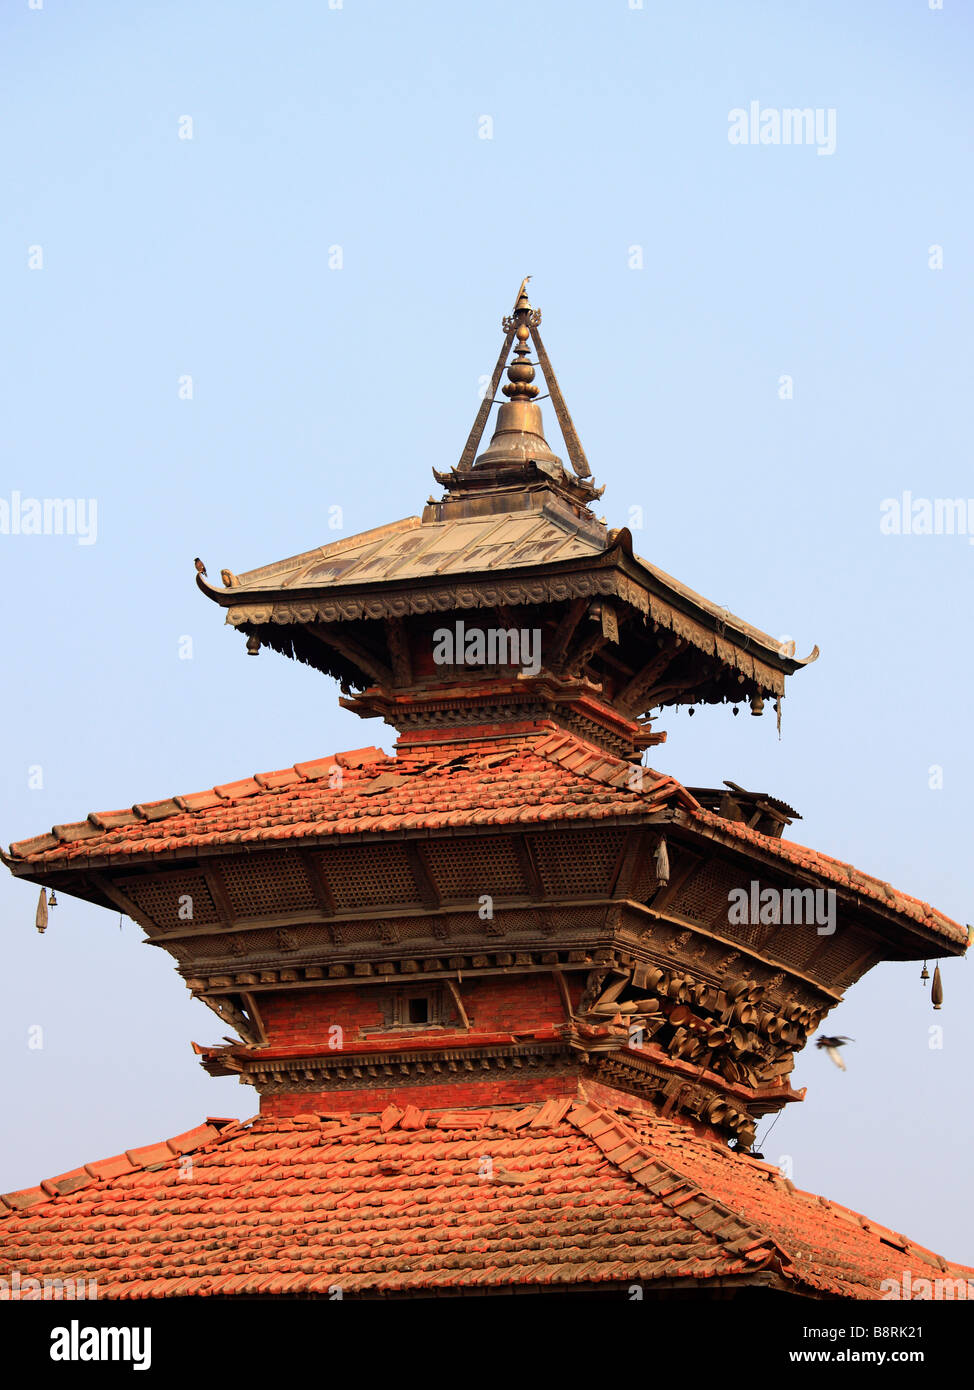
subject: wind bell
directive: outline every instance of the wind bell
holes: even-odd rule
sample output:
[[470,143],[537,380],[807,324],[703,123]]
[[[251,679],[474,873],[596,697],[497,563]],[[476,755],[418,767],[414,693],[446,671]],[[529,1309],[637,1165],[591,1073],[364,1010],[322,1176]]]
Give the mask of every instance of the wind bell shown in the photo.
[[665,837],[661,835],[655,850],[654,861],[657,880],[660,884],[668,884],[670,877],[670,866],[667,846]]
[[943,999],[943,991],[939,963],[935,968],[931,990],[931,998],[934,1010],[940,1010]]

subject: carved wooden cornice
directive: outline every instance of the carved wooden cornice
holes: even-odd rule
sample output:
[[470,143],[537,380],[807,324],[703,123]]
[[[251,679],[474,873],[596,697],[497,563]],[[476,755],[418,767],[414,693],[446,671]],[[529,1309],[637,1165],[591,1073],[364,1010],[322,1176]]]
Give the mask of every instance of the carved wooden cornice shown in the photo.
[[589,562],[587,569],[558,571],[554,564],[548,572],[498,580],[487,576],[432,584],[421,579],[401,587],[390,581],[381,593],[366,589],[344,593],[333,592],[260,601],[245,596],[231,599],[226,621],[233,626],[255,628],[265,624],[310,626],[362,620],[386,620],[414,615],[508,606],[541,605],[595,597],[616,598],[660,629],[671,633],[722,664],[737,671],[767,693],[784,694],[785,670],[762,658],[755,640],[733,641],[647,587],[621,567],[617,550]]

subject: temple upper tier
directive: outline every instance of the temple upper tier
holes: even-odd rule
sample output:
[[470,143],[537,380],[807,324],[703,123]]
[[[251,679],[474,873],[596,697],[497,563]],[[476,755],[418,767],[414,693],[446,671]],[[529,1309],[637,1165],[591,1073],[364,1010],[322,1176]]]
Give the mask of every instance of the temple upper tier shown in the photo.
[[[654,711],[676,705],[727,703],[761,715],[767,700],[781,702],[787,677],[818,656],[817,647],[803,661],[778,640],[708,600],[636,554],[629,529],[608,530],[591,508],[599,496],[539,334],[540,312],[531,308],[522,286],[487,393],[457,467],[434,475],[444,494],[415,516],[238,575],[223,569],[223,587],[198,576],[201,590],[227,610],[227,621],[247,635],[250,652],[267,647],[311,665],[343,682],[345,706],[365,716],[380,716],[401,731],[523,718],[539,713],[621,755],[634,757],[666,736],[653,728]],[[552,451],[545,437],[527,341],[533,341],[572,466],[571,471]],[[469,655],[469,630],[512,635],[497,659]],[[512,343],[516,343],[493,438],[482,454],[477,451]],[[443,661],[437,639],[446,622],[454,626],[453,658]],[[515,636],[530,643],[528,656],[513,645]]]

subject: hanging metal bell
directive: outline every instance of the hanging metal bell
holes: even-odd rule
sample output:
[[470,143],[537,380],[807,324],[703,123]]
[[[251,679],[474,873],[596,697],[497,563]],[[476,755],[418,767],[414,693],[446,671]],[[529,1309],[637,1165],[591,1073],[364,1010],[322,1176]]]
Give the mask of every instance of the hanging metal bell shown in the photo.
[[939,965],[936,965],[933,976],[933,980],[931,988],[931,998],[934,1010],[940,1010],[943,1000],[943,989]]
[[52,908],[59,906],[54,891],[52,888],[48,901],[48,906]]
[[925,984],[930,977],[926,962],[924,962],[920,977],[921,981]]
[[657,881],[661,884],[668,884],[670,877],[670,864],[665,836],[661,836],[657,844],[654,855],[654,864]]

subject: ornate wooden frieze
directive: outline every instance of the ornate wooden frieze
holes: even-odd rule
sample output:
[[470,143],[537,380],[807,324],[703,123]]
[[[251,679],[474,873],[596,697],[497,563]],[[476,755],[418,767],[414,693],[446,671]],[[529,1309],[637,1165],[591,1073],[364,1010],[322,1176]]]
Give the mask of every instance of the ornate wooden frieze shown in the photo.
[[256,1087],[261,1094],[338,1090],[385,1088],[407,1080],[449,1084],[459,1078],[508,1072],[524,1078],[547,1073],[561,1060],[567,1060],[571,1052],[561,1040],[541,1041],[530,1041],[463,1047],[433,1047],[390,1055],[388,1051],[346,1053],[281,1060],[262,1059],[256,1055],[243,1066],[241,1080]]

